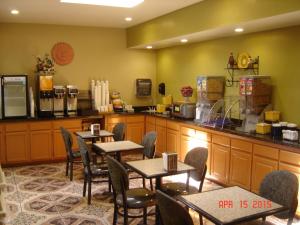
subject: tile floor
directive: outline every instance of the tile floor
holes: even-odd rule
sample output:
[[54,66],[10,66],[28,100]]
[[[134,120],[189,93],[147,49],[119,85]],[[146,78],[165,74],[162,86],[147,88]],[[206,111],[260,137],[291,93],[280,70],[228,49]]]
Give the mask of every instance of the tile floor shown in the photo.
[[[71,183],[65,175],[65,163],[57,163],[55,164],[48,164],[8,168],[3,169],[6,176],[6,183],[1,185],[1,190],[5,193],[6,211],[7,215],[2,220],[0,224],[11,225],[108,225],[112,224],[113,205],[111,196],[106,194],[107,188],[107,183],[94,184],[92,190],[92,204],[87,206],[87,199],[82,197],[82,169],[81,165],[76,165],[74,171],[74,179]],[[205,181],[204,190],[220,188],[221,187],[209,181]],[[130,180],[130,186],[133,187],[141,186],[141,179]],[[135,225],[141,223],[140,219],[130,220],[130,224]],[[191,212],[195,223],[198,224],[197,214]],[[148,224],[154,224],[154,217],[148,218]],[[120,219],[118,224],[122,224],[122,219]],[[210,222],[204,221],[206,225]]]

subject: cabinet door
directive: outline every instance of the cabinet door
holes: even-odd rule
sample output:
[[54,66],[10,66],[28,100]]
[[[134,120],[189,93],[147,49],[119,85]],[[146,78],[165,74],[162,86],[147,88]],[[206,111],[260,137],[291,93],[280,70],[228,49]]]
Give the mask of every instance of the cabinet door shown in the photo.
[[139,144],[141,144],[144,134],[144,123],[131,123],[127,124],[127,140],[129,140]]
[[149,123],[147,121],[145,128],[145,132],[148,133],[149,132],[157,130],[155,128],[155,124]]
[[193,138],[185,135],[181,135],[180,140],[180,150],[179,159],[182,161],[184,161],[184,159],[188,151],[192,149],[194,147],[193,144]]
[[6,164],[6,154],[4,142],[4,135],[1,125],[0,127],[0,163],[2,164]]
[[[286,170],[293,173],[297,176],[299,183],[300,181],[300,167],[298,166],[293,165],[285,163],[279,163],[279,170]],[[298,197],[298,202],[297,213],[298,216],[300,213],[300,206],[299,201],[300,201]],[[298,189],[298,196],[300,195],[300,189]],[[296,158],[299,158],[299,154],[298,157]],[[298,160],[297,164],[299,162]],[[296,153],[291,153],[294,154]]]
[[220,182],[226,184],[228,183],[229,173],[230,150],[230,149],[231,148],[216,144],[212,144],[212,154],[211,171],[211,175]]
[[[62,135],[60,131],[61,130],[54,130],[53,133],[53,154],[54,159],[62,159],[66,158],[66,151]],[[76,129],[67,129],[72,133],[73,143],[73,149],[78,149],[77,137],[73,134],[75,133],[73,132],[80,131],[80,128]]]
[[257,156],[253,156],[252,171],[251,190],[252,192],[258,193],[261,182],[266,175],[271,172],[275,170],[278,170],[278,161],[273,160]]
[[6,139],[5,144],[6,151],[7,163],[18,163],[25,162],[29,161],[29,140],[28,133],[26,132],[12,132],[10,133],[6,133],[5,138]]
[[157,137],[156,146],[156,155],[161,156],[162,153],[166,151],[166,127],[156,126]]
[[237,185],[243,188],[250,190],[251,178],[251,177],[252,155],[249,153],[231,149],[230,166],[230,174],[229,181],[230,185]]
[[166,151],[169,152],[174,152],[178,153],[178,156],[180,153],[180,135],[179,131],[176,131],[171,129],[167,129],[166,140]]
[[52,158],[52,134],[51,130],[44,130],[42,131],[31,131],[30,136],[30,156],[31,160],[51,160]]

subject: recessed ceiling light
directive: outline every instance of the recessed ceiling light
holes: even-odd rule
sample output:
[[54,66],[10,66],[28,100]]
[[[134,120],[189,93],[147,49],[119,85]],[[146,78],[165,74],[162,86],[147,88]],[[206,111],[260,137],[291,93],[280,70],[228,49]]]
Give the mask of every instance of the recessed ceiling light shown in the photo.
[[13,9],[12,11],[11,9],[11,14],[15,15],[19,14],[19,11],[15,9]]
[[187,43],[188,41],[188,39],[184,39],[186,38],[180,40],[182,44],[183,43]]
[[148,46],[145,48],[150,49],[154,48],[152,47],[154,46]]
[[240,33],[244,31],[244,29],[242,28],[235,28],[235,30],[234,31],[238,33]]
[[94,5],[106,6],[117,7],[131,8],[136,6],[144,1],[145,0],[60,0],[60,2],[65,3],[83,4]]
[[129,22],[133,20],[132,19],[131,17],[127,17],[126,16],[125,21]]

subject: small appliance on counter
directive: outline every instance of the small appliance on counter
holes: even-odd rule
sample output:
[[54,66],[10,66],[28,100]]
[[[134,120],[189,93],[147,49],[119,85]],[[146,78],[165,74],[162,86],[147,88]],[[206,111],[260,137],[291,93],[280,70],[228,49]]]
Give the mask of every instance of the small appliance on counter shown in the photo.
[[65,100],[66,90],[64,86],[59,85],[55,85],[53,88],[54,94],[54,116],[57,117],[63,117],[64,115],[64,110]]
[[53,104],[54,100],[53,81],[53,75],[49,74],[38,74],[37,77],[37,102],[38,116],[41,117],[52,117],[53,115]]
[[28,95],[28,86],[27,75],[3,75],[1,78],[1,103],[2,117],[3,119],[8,118],[24,118],[28,117],[29,112]]
[[184,98],[184,101],[182,102],[175,102],[173,105],[172,114],[173,116],[185,119],[195,119],[196,104],[191,102],[190,102],[189,98],[192,96],[193,92],[193,91],[192,87],[188,86],[185,86],[180,89],[181,93]]
[[69,116],[73,116],[77,115],[77,100],[79,92],[77,87],[73,85],[67,85],[67,102],[66,100],[67,108],[66,106],[67,113],[65,113]]
[[196,107],[195,103],[181,102],[177,102],[173,104],[173,112],[172,114],[173,116],[185,119],[194,119],[195,117],[195,113]]
[[210,119],[210,114],[216,103],[224,98],[225,82],[225,81],[224,77],[220,76],[198,76],[197,79],[197,94],[196,115],[195,122],[201,124],[207,124]]

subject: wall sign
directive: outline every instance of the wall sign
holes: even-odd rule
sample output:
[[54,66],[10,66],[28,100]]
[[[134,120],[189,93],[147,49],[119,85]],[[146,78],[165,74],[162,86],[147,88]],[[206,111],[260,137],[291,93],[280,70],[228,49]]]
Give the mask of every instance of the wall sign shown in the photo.
[[52,57],[54,60],[56,64],[61,65],[66,65],[71,63],[74,57],[74,52],[72,47],[68,43],[62,42],[57,42],[53,47],[51,53]]

